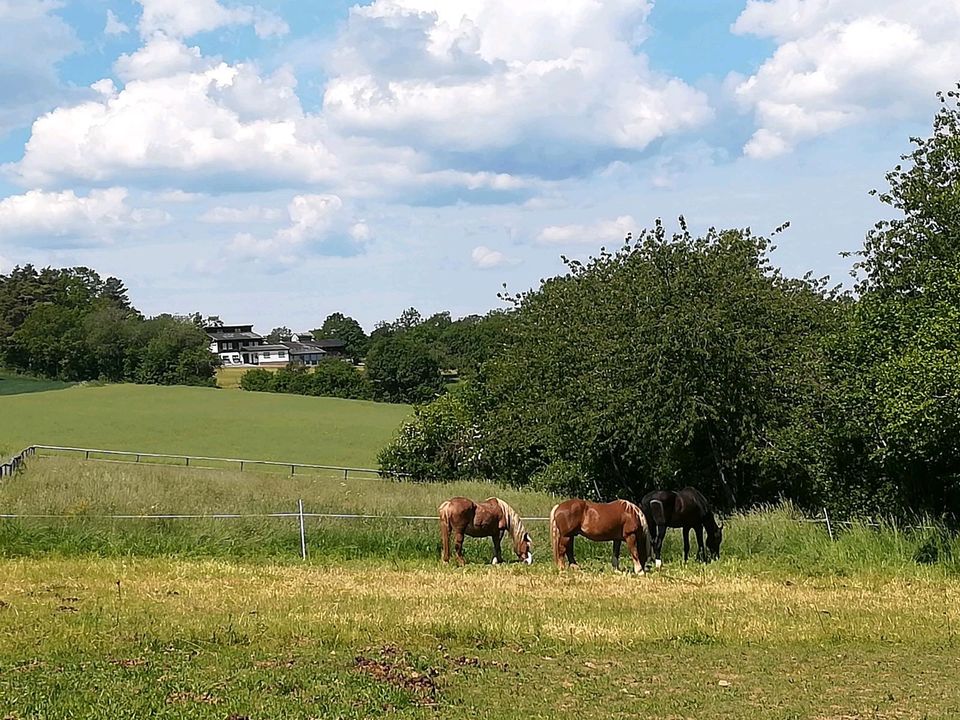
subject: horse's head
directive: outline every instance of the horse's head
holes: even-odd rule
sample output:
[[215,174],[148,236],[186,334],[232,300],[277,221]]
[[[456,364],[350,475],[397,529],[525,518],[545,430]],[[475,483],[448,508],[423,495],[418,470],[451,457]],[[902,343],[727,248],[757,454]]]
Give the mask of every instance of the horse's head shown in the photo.
[[708,532],[706,540],[707,547],[712,556],[716,559],[720,559],[720,548],[722,540],[723,530],[723,525],[719,524],[714,532]]
[[533,544],[531,539],[528,533],[524,533],[523,538],[515,546],[515,551],[519,560],[529,565],[533,563],[533,554],[532,550]]

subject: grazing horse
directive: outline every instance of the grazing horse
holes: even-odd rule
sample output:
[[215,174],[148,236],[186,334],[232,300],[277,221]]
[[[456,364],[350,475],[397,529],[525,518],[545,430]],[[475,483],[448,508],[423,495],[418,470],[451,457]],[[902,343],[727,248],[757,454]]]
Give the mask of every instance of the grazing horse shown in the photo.
[[454,545],[458,563],[462,566],[465,562],[462,550],[464,535],[475,537],[492,537],[494,552],[493,565],[503,562],[501,554],[501,540],[505,532],[510,533],[514,550],[518,558],[527,564],[531,564],[533,560],[532,541],[518,513],[503,500],[493,497],[477,504],[465,497],[456,497],[442,503],[439,507],[443,562],[449,562],[450,556],[449,536],[452,529],[454,533]]
[[[656,567],[662,566],[661,551],[667,527],[683,529],[684,551],[684,561],[688,561],[690,545],[689,534],[691,529],[695,530],[698,546],[697,558],[707,562],[712,557],[719,558],[723,526],[717,523],[709,503],[702,493],[690,486],[676,492],[662,490],[650,492],[641,499],[641,506],[650,526],[654,528],[653,543]],[[704,546],[703,530],[707,531],[706,550]]]
[[651,554],[651,542],[646,518],[638,505],[622,499],[607,503],[596,503],[580,499],[571,499],[554,506],[550,514],[550,525],[554,559],[559,569],[564,569],[564,556],[571,567],[575,567],[574,539],[578,534],[597,542],[613,541],[612,566],[618,570],[621,543],[625,541],[634,563],[634,572],[642,574],[646,563]]

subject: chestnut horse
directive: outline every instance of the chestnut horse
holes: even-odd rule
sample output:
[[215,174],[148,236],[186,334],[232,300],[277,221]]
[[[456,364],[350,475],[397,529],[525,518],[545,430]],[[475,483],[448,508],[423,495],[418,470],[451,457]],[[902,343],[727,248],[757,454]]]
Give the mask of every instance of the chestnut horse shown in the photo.
[[449,562],[450,556],[449,538],[451,529],[454,533],[454,545],[458,563],[462,566],[465,562],[462,550],[464,535],[475,537],[492,537],[494,552],[493,564],[502,563],[501,548],[501,540],[505,532],[510,533],[514,550],[518,558],[527,564],[531,564],[533,560],[532,549],[532,541],[518,513],[504,501],[493,497],[477,504],[467,498],[456,497],[442,503],[439,507],[443,562]]
[[[688,560],[690,545],[689,533],[692,528],[695,532],[698,545],[697,557],[706,563],[712,557],[719,558],[723,526],[717,523],[709,503],[702,493],[691,486],[675,492],[662,490],[650,492],[641,499],[641,506],[653,531],[653,545],[656,567],[662,566],[661,551],[667,527],[683,528],[684,562]],[[707,534],[705,547],[703,534],[705,529]]]
[[634,572],[643,574],[645,564],[651,555],[651,544],[646,517],[638,506],[631,502],[620,499],[607,503],[596,503],[580,499],[571,499],[554,506],[550,514],[550,525],[554,559],[560,570],[564,569],[564,554],[570,566],[575,568],[574,539],[578,534],[597,542],[613,541],[612,566],[618,570],[621,543],[625,541],[634,563]]

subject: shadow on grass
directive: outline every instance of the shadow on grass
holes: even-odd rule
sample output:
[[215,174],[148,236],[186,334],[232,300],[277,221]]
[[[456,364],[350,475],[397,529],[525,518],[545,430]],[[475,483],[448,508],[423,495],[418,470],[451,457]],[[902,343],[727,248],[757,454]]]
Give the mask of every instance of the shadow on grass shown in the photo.
[[6,373],[0,373],[0,396],[34,393],[65,389],[73,386],[77,383],[50,380],[46,380]]

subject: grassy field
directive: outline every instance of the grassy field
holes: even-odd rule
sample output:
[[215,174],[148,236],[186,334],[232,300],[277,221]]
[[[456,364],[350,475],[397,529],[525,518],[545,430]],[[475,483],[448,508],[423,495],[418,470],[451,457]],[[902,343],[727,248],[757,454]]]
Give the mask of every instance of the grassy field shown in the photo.
[[414,718],[744,718],[943,718],[960,716],[958,692],[960,584],[931,569],[905,577],[793,578],[736,575],[721,562],[705,569],[672,567],[644,578],[586,571],[561,575],[544,566],[391,569],[389,565],[241,564],[219,561],[52,559],[0,562],[0,716],[12,718]]
[[0,445],[11,453],[31,444],[50,444],[151,452],[240,457],[375,468],[377,451],[386,443],[410,411],[408,406],[346,400],[263,393],[230,392],[208,388],[109,385],[100,387],[75,387],[60,391],[5,396],[0,399]]
[[499,494],[527,516],[544,514],[556,499],[482,484],[426,485],[377,480],[354,481],[43,458],[0,488],[0,512],[69,515],[70,519],[0,520],[0,718],[367,718],[701,718],[960,718],[960,564],[960,544],[925,531],[852,527],[832,543],[822,527],[802,522],[787,507],[728,518],[721,562],[680,564],[677,532],[668,535],[664,569],[641,578],[611,571],[608,545],[577,542],[582,570],[560,574],[550,564],[544,524],[531,522],[537,563],[491,567],[489,541],[467,539],[468,567],[441,567],[436,521],[311,521],[307,529],[309,559],[300,561],[298,528],[294,519],[196,520],[97,520],[97,514],[290,511],[299,497],[313,510],[378,514],[432,514],[442,498]]

